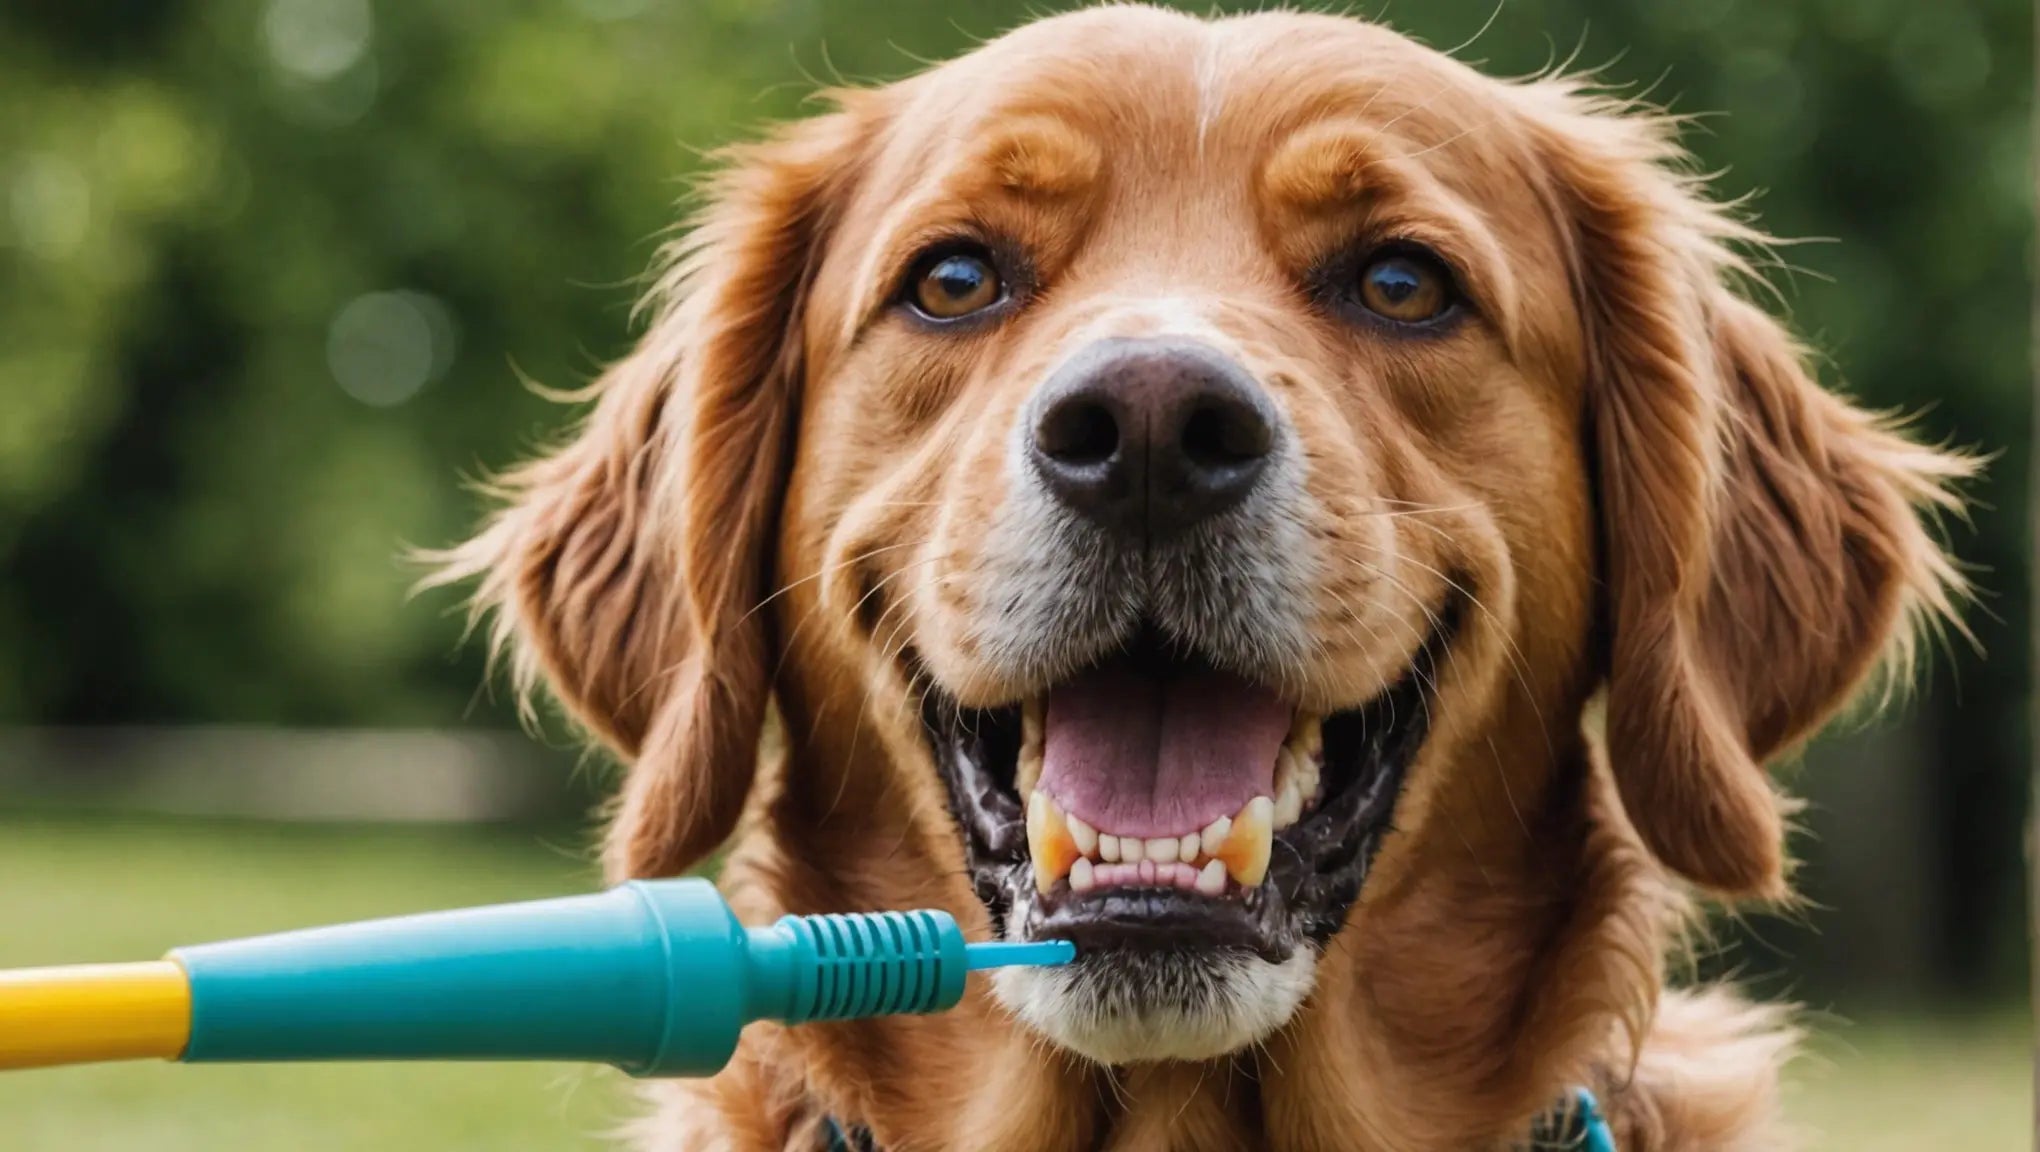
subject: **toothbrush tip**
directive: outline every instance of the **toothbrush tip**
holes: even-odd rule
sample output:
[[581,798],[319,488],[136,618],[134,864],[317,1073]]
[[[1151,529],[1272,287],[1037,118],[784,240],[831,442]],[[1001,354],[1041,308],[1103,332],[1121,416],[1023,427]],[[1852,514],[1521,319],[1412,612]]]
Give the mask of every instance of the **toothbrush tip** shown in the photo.
[[966,945],[967,968],[972,971],[1015,966],[1045,967],[1066,964],[1075,959],[1075,945],[1067,940],[1044,940],[1046,941],[970,943]]

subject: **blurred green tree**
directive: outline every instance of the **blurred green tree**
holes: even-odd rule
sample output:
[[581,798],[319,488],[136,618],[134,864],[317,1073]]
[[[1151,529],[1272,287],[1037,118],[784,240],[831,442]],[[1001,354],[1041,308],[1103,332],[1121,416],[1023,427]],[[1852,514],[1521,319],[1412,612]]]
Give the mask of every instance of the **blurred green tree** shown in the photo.
[[[1057,4],[929,0],[413,0],[11,0],[0,17],[0,721],[23,723],[244,722],[422,724],[508,722],[501,703],[476,704],[484,672],[446,597],[406,601],[400,543],[451,541],[476,514],[456,480],[507,463],[565,417],[518,382],[576,385],[628,343],[627,306],[701,150],[763,121],[797,114],[817,79],[894,77]],[[1691,143],[1727,195],[1764,190],[1756,206],[1780,235],[1832,239],[1790,248],[1777,280],[1801,330],[1833,358],[1834,378],[1874,405],[1925,409],[1925,434],[2002,452],[1957,543],[1985,592],[1973,624],[1989,657],[1950,644],[1913,725],[1918,753],[1903,766],[1922,803],[1933,969],[1950,988],[2009,979],[2018,967],[2018,844],[2029,676],[2024,528],[2028,375],[2030,6],[2023,0],[1435,0],[1387,11],[1389,22],[1500,73],[1528,73],[1574,53],[1619,81],[1706,118]],[[1813,774],[1824,789],[1852,787],[1841,770]]]

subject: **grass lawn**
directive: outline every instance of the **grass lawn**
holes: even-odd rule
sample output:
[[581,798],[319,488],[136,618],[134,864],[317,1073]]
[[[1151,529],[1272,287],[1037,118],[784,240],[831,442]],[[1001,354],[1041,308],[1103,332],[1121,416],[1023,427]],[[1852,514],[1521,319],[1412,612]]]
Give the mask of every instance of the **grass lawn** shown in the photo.
[[[594,873],[572,850],[528,834],[402,829],[342,829],[0,816],[0,966],[150,958],[174,945],[341,920],[586,890]],[[603,1146],[599,1136],[628,1113],[623,1077],[607,1070],[556,1066],[437,1066],[197,1067],[139,1064],[0,1075],[0,1147],[9,1152],[189,1152],[249,1149],[586,1152]],[[1878,1021],[1830,1027],[1817,1036],[1790,1089],[1794,1114],[1821,1135],[1810,1148],[1873,1152],[2023,1147],[2030,1129],[2030,1032],[2021,1019]]]

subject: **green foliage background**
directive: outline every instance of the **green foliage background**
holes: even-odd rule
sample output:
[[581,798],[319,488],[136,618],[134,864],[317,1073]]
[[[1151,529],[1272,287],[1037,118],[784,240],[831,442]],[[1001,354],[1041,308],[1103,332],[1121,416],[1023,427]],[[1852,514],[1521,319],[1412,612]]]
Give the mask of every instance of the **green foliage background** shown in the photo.
[[[765,121],[796,114],[817,79],[894,77],[1057,4],[896,0],[12,0],[0,8],[0,723],[227,722],[305,724],[507,724],[507,709],[483,696],[480,652],[460,645],[450,596],[408,601],[400,545],[451,541],[476,514],[458,479],[507,463],[564,417],[519,382],[576,385],[627,344],[633,289],[701,151]],[[1922,409],[1926,434],[2001,453],[1955,541],[1985,592],[1973,622],[1988,658],[1952,644],[1908,721],[1926,853],[1934,976],[1944,988],[2010,981],[2018,968],[2018,826],[2027,741],[2026,454],[2029,388],[2031,9],[2013,0],[1394,0],[1387,21],[1504,73],[1528,73],[1569,54],[1684,111],[1714,112],[1690,141],[1727,195],[1757,192],[1764,221],[1782,236],[1827,238],[1784,250],[1797,272],[1777,277],[1799,328],[1832,357],[1834,378],[1874,405]],[[1848,789],[1847,771],[1818,770],[1820,787]]]

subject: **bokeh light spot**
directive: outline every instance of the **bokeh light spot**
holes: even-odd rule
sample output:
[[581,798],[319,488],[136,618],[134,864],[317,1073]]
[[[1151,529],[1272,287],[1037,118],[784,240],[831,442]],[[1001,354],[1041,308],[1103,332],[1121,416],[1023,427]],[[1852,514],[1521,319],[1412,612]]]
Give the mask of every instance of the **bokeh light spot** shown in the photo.
[[76,250],[85,239],[91,219],[91,185],[72,162],[58,155],[45,153],[28,156],[17,170],[8,192],[8,206],[13,230],[23,247],[44,258],[61,259]]
[[1922,105],[1943,109],[1962,103],[1984,86],[1992,66],[1992,49],[1970,12],[1952,6],[1917,12],[1893,40],[1891,47],[1893,68]]
[[351,301],[334,316],[328,331],[327,362],[333,378],[345,393],[370,406],[389,407],[404,403],[451,367],[456,352],[457,330],[450,312],[434,297],[414,291],[370,292]]
[[302,79],[316,81],[331,79],[348,70],[367,53],[373,36],[373,15],[367,0],[269,0],[263,20],[263,33],[270,55],[282,69]]

